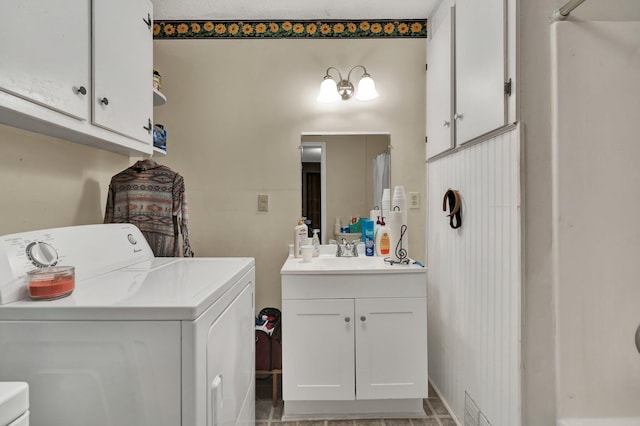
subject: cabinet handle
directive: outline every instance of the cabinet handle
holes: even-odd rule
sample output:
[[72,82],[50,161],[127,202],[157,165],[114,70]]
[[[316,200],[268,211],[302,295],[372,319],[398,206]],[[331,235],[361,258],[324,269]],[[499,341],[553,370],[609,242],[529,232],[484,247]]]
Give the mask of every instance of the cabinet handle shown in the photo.
[[445,127],[449,127],[450,126],[450,122],[446,120],[443,122],[443,126]]
[[366,321],[366,316],[362,315],[360,318],[361,321],[364,322]]
[[100,103],[105,106],[107,106],[109,103],[108,98],[104,97],[105,98],[100,99]]
[[151,18],[149,12],[148,15],[147,19],[143,18],[142,19],[148,27],[150,30],[151,28],[152,23]]
[[462,120],[463,118],[463,114],[459,114],[458,113],[454,114],[454,119],[457,120]]
[[344,321],[348,323],[349,323],[351,319],[350,318],[349,316],[348,316],[344,318]]
[[152,125],[151,121],[150,120],[149,118],[148,121],[148,126],[143,126],[143,129],[147,130],[148,133],[151,133]]
[[84,86],[80,86],[80,87],[76,89],[76,93],[79,94],[86,95],[87,92],[85,87]]

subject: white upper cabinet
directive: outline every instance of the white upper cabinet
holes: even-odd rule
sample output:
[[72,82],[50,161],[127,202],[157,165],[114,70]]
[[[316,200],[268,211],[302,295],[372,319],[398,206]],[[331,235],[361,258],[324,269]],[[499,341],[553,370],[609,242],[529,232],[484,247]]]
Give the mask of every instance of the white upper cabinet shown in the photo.
[[452,41],[452,8],[447,6],[439,8],[437,12],[429,21],[429,40],[427,46],[427,103],[426,107],[427,137],[427,159],[450,149],[454,147],[452,116],[452,104],[453,88],[452,83],[453,57],[452,52],[453,48]]
[[455,79],[456,103],[454,119],[456,120],[456,143],[461,144],[506,124],[505,111],[506,100],[504,88],[505,80],[505,62],[506,50],[505,37],[506,29],[505,0],[456,0],[455,31]]
[[97,125],[148,143],[152,141],[153,94],[152,81],[153,60],[151,4],[145,0],[93,0],[93,82],[94,86],[93,107],[93,122]]
[[506,73],[506,27],[505,0],[488,0],[480,2],[469,0],[444,0],[429,19],[429,40],[427,46],[428,69],[427,76],[427,159],[477,138],[506,124],[506,107],[508,97],[505,93]]
[[0,9],[3,19],[0,28],[0,123],[127,155],[143,155],[152,153],[153,92],[152,83],[153,60],[151,23],[153,6],[149,0],[52,0],[45,1],[27,0],[18,1],[0,0]]
[[0,0],[0,7],[3,17],[0,27],[0,90],[82,120],[89,119],[90,103],[90,3],[86,0],[26,0],[16,1]]

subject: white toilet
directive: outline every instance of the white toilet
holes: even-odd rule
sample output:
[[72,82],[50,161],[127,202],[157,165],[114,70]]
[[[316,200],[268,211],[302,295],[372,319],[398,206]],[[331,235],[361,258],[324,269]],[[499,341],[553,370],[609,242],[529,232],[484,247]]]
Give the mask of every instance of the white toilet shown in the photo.
[[29,426],[29,405],[28,384],[25,382],[0,382],[0,426]]

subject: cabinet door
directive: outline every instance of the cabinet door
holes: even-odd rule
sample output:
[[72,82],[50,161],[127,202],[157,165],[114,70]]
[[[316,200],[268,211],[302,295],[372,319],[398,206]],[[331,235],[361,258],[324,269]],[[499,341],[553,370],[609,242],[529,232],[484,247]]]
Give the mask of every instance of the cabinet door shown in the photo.
[[90,0],[24,0],[18,1],[0,0],[0,8],[3,18],[0,27],[0,90],[4,91],[79,119],[85,120],[89,117],[90,81]]
[[152,80],[153,65],[152,58],[152,31],[145,21],[151,22],[152,5],[146,0],[93,0],[93,82],[94,86],[93,107],[93,121],[96,125],[150,144],[152,140],[150,125],[152,118],[153,97]]
[[355,392],[354,385],[354,299],[319,299],[317,300],[282,300],[283,351],[283,400],[353,400]]
[[427,341],[426,298],[394,298],[392,299],[357,299],[355,311],[356,343],[356,399],[378,399],[423,398],[427,397]]
[[482,2],[475,0],[457,0],[455,11],[455,26],[456,108],[456,143],[459,145],[505,124],[505,97],[504,93],[505,71],[505,0],[487,0]]
[[452,22],[453,16],[452,9],[447,4],[443,4],[429,21],[430,38],[427,47],[427,127],[427,159],[453,148],[452,102],[453,91],[452,80],[452,49],[453,45],[452,36]]

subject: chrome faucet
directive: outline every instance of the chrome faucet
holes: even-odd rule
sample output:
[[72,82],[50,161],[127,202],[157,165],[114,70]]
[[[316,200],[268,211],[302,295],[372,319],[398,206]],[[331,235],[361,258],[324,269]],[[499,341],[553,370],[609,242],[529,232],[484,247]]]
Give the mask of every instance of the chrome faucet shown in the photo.
[[356,239],[348,243],[345,238],[342,238],[340,243],[335,240],[330,240],[329,243],[332,244],[336,244],[337,247],[336,252],[336,257],[358,257],[357,245],[360,239]]

